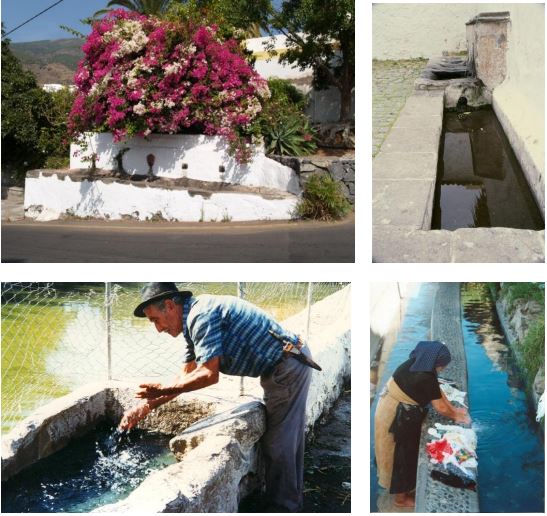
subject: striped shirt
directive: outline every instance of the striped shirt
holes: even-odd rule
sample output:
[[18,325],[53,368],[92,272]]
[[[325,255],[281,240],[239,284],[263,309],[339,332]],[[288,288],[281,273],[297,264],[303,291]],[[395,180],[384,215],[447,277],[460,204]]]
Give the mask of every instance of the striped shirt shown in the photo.
[[202,364],[216,357],[220,357],[220,370],[223,374],[257,377],[272,370],[282,356],[282,344],[268,333],[270,329],[294,343],[298,342],[298,337],[280,326],[274,319],[261,309],[246,301],[232,296],[202,295],[185,299],[183,307],[183,333],[186,343],[185,363],[195,360],[197,364]]

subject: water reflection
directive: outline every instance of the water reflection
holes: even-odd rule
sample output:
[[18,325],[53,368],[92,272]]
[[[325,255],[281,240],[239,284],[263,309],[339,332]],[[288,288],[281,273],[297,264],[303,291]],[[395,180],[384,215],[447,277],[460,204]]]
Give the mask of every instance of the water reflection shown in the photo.
[[480,512],[544,512],[544,452],[543,445],[527,401],[511,350],[506,342],[486,283],[468,283],[462,285],[462,300],[463,314],[462,325],[468,368],[469,403],[473,425],[478,437],[479,479]]

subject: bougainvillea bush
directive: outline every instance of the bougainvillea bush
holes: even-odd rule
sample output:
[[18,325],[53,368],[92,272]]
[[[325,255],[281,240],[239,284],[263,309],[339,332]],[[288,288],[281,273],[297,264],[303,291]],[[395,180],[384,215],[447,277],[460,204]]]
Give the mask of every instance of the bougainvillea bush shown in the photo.
[[78,92],[69,117],[70,133],[75,137],[86,131],[112,132],[116,142],[136,135],[145,137],[151,133],[176,134],[187,132],[226,136],[238,161],[249,159],[248,137],[252,130],[252,122],[261,110],[261,102],[269,97],[268,83],[246,62],[238,42],[234,40],[221,41],[217,36],[215,26],[192,26],[187,23],[166,21],[123,10],[116,10],[94,24],[91,33],[83,46],[84,58],[80,63],[75,78]]

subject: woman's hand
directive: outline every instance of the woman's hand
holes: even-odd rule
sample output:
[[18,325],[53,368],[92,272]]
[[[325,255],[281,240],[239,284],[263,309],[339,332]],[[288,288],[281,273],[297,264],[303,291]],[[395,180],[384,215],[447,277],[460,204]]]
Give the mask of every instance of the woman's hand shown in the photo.
[[455,422],[465,424],[470,424],[471,420],[467,409],[465,408],[454,408],[454,410],[455,414],[453,418]]
[[118,426],[119,430],[128,430],[135,426],[138,422],[146,417],[150,413],[151,409],[148,404],[144,403],[126,411],[123,416]]

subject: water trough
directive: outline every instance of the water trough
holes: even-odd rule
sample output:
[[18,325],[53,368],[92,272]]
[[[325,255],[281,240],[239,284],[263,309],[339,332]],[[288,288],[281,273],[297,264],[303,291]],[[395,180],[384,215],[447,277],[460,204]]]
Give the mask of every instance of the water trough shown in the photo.
[[[415,93],[410,96],[373,163],[373,262],[544,262],[544,182],[521,153],[515,157],[504,133],[510,130],[501,111],[500,120],[481,124],[484,113],[473,109],[492,105],[496,114],[500,111],[494,100],[494,89],[504,81],[506,72],[505,56],[508,43],[509,13],[483,13],[467,23],[468,57],[446,56],[431,59],[415,85]],[[469,155],[468,173],[473,175],[473,182],[464,184],[452,206],[457,212],[466,202],[471,208],[457,226],[440,224],[443,178],[438,175],[450,168],[444,159],[451,145],[441,145],[445,125],[444,142],[454,127],[453,115],[461,125],[470,125],[471,132],[459,136],[469,150],[458,149],[453,153],[457,162]],[[509,194],[513,210],[519,205],[516,217],[502,218],[496,216],[508,208],[496,209],[497,215],[476,224],[473,211],[494,212],[484,197],[500,199],[518,185],[519,203],[513,204],[513,192]],[[509,186],[504,186],[494,178],[480,178],[485,169],[491,171],[497,163],[497,172],[509,180]],[[496,139],[497,155],[491,147],[492,139]],[[483,167],[486,160],[494,160],[488,167]],[[447,109],[455,110],[457,114],[446,113]],[[531,212],[523,217],[522,210]],[[470,192],[469,183],[476,189]]]

